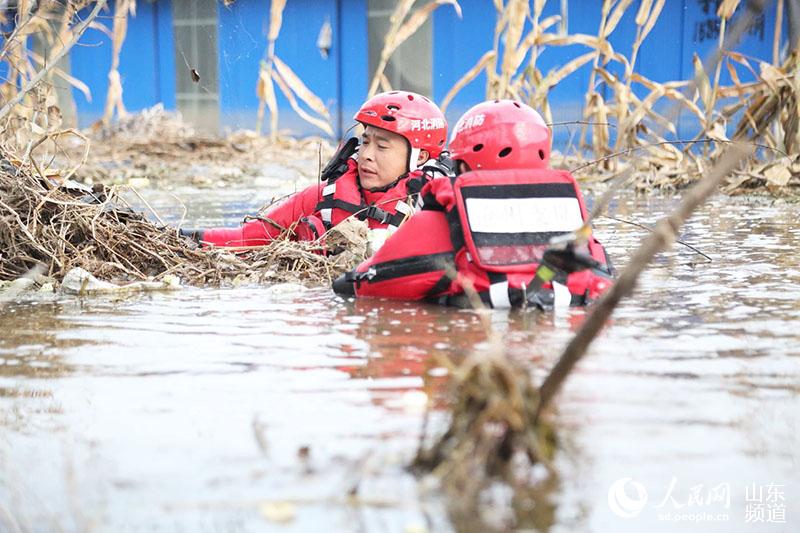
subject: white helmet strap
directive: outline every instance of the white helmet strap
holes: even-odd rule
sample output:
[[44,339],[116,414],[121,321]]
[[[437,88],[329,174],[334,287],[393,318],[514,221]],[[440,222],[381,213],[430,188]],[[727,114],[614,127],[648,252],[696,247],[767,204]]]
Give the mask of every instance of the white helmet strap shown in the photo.
[[410,173],[418,168],[417,163],[419,156],[420,152],[420,148],[411,148],[410,150],[408,166]]

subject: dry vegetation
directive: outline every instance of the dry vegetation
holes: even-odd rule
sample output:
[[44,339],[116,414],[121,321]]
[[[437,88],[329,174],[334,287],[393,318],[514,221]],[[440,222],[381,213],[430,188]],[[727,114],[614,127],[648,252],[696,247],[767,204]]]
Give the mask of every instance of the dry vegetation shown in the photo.
[[457,0],[434,0],[412,11],[416,0],[400,0],[397,4],[390,18],[390,26],[384,39],[384,44],[381,52],[379,64],[376,69],[369,87],[368,96],[372,96],[376,94],[379,88],[384,91],[389,91],[393,89],[384,73],[393,53],[423,25],[437,8],[443,5],[451,5],[455,10],[457,15],[461,17],[461,7]]
[[[66,54],[104,7],[105,2],[95,2],[88,16],[79,22],[75,13],[92,2],[19,2],[15,30],[3,43],[1,59],[9,66],[9,77],[0,87],[4,105],[0,113],[3,134],[0,147],[0,280],[9,280],[34,272],[57,281],[77,266],[101,278],[119,282],[158,279],[174,274],[187,284],[208,285],[294,281],[315,284],[325,283],[354,265],[364,254],[359,248],[327,258],[322,245],[283,240],[268,248],[200,251],[195,244],[178,236],[176,229],[155,224],[126,205],[120,194],[127,186],[114,184],[132,176],[175,180],[194,165],[225,161],[226,168],[246,169],[251,165],[257,173],[259,161],[270,156],[289,167],[287,154],[308,158],[316,172],[317,161],[330,153],[329,143],[317,141],[271,140],[243,131],[223,140],[199,135],[175,116],[157,107],[132,116],[125,112],[118,72],[120,48],[125,37],[128,15],[135,13],[135,1],[117,2],[112,30],[113,54],[104,118],[86,132],[63,130],[51,77],[58,76],[83,91],[89,89],[57,67],[56,56]],[[28,41],[34,34],[50,43],[51,63],[46,65],[29,50]],[[339,248],[346,247],[352,232],[341,231],[328,236],[328,243]],[[227,175],[207,168],[199,176],[217,183]],[[315,174],[304,167],[300,172],[311,178]],[[96,184],[92,189],[73,180]]]
[[[727,32],[739,0],[722,0],[718,12],[721,22],[718,50],[724,58],[707,72],[699,57],[695,57],[695,79],[660,82],[648,79],[635,71],[642,45],[660,18],[666,0],[603,0],[598,35],[568,34],[560,24],[564,16],[542,17],[546,0],[509,0],[495,3],[498,15],[493,46],[451,89],[441,104],[445,109],[460,90],[483,72],[487,77],[487,97],[520,99],[541,110],[548,122],[553,122],[548,96],[564,80],[591,63],[591,73],[585,96],[579,153],[554,158],[554,162],[577,173],[582,180],[606,181],[628,172],[637,189],[647,191],[657,188],[681,188],[699,179],[710,163],[718,159],[730,139],[740,139],[756,125],[766,126],[764,143],[746,165],[736,170],[724,190],[734,194],[766,186],[771,193],[795,192],[800,184],[800,162],[798,158],[798,57],[794,52],[781,64],[777,63],[781,24],[776,27],[773,64],[746,58],[725,48]],[[626,12],[637,7],[635,18],[636,35],[629,55],[613,48],[610,39]],[[538,59],[551,47],[583,46],[587,51],[545,74],[538,66]],[[692,139],[676,139],[675,121],[679,113],[698,121],[698,134]],[[726,67],[734,83],[729,87],[720,86],[720,71]],[[755,81],[742,83],[736,67],[743,68]],[[608,99],[602,97],[601,86],[607,88]]]
[[[245,130],[235,132],[223,138],[197,132],[174,113],[165,111],[160,105],[135,114],[127,116],[107,125],[98,122],[87,134],[91,145],[88,160],[80,167],[79,178],[88,183],[122,184],[141,183],[162,187],[189,185],[200,188],[205,187],[248,183],[246,179],[265,175],[269,169],[277,166],[287,169],[285,176],[292,174],[312,183],[316,178],[320,167],[334,151],[330,142],[322,138],[310,137],[303,139],[280,137],[273,139]],[[76,160],[83,151],[83,142],[61,142],[48,144],[50,152],[64,160]]]
[[[275,52],[275,43],[280,32],[286,0],[272,0],[270,4],[270,18],[267,47],[264,58],[261,63],[256,91],[259,99],[259,104],[256,131],[260,134],[263,120],[265,105],[270,111],[270,136],[273,141],[278,139],[278,106],[273,81],[277,84],[295,112],[305,120],[319,128],[329,136],[333,136],[330,113],[323,101],[307,87],[288,65],[278,58]],[[308,111],[299,104],[298,99],[307,106]]]
[[327,246],[345,252],[326,258],[320,244],[294,242],[284,238],[271,246],[236,250],[200,250],[186,239],[179,237],[175,228],[159,226],[132,210],[120,197],[118,187],[97,186],[89,189],[64,177],[43,176],[35,166],[11,159],[0,149],[0,240],[4,245],[0,258],[0,280],[18,278],[41,264],[47,265],[46,276],[60,280],[71,268],[80,267],[104,279],[119,281],[159,280],[168,275],[176,275],[187,283],[195,285],[217,285],[227,283],[258,283],[293,281],[314,284],[327,283],[362,260],[365,253],[364,240],[357,227],[347,226],[333,230],[326,240]]
[[[539,396],[526,371],[521,369],[519,364],[512,362],[504,352],[502,339],[488,325],[491,349],[477,352],[458,365],[442,357],[436,358],[436,364],[449,369],[451,406],[449,427],[428,446],[420,448],[412,466],[420,472],[432,472],[443,479],[449,487],[455,490],[479,490],[483,484],[478,481],[493,477],[515,481],[518,474],[534,464],[549,465],[554,453],[555,437],[549,427],[530,423],[535,417],[539,404]],[[476,494],[465,495],[467,500],[478,498]]]

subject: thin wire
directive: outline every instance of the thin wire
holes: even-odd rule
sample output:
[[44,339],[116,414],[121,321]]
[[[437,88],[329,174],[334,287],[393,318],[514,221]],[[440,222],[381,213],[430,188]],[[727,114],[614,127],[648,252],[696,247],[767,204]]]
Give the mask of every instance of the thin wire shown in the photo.
[[[606,214],[604,215],[600,215],[613,220],[634,226],[645,230],[651,233],[655,231],[654,229],[650,227],[637,222],[620,218]],[[681,240],[677,239],[676,238],[675,242],[684,246],[688,248],[707,259],[710,263],[714,260],[709,256],[695,247]]]
[[[731,144],[735,141],[727,140],[719,140],[707,138],[706,139],[690,140],[662,141],[631,148],[610,154],[601,158],[594,160],[570,169],[572,173],[608,160],[652,147],[666,145],[698,144],[706,144],[715,142],[725,144]],[[784,151],[777,148],[759,143],[744,143],[760,148],[770,150],[779,154],[791,161],[792,159],[790,155]]]

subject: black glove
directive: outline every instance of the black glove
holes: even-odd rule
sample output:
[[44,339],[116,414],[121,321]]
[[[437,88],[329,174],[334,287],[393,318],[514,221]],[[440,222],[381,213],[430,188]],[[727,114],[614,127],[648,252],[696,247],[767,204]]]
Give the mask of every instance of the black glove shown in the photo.
[[347,274],[343,274],[333,281],[332,288],[336,294],[340,296],[345,297],[355,296],[355,287],[354,283]]
[[189,238],[191,240],[199,244],[202,240],[203,236],[203,229],[189,229],[179,228],[179,234],[183,237]]
[[543,255],[542,264],[552,267],[568,274],[589,269],[603,269],[603,265],[596,261],[592,256],[582,253],[576,251],[573,243],[567,243],[565,246],[548,248]]
[[348,167],[347,162],[357,150],[359,143],[357,137],[352,137],[342,144],[341,144],[330,160],[320,174],[320,181],[334,180],[346,172]]

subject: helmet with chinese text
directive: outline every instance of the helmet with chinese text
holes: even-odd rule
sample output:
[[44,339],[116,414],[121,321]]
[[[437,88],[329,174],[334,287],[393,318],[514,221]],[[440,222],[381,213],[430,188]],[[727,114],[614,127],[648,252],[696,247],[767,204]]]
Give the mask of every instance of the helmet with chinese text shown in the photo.
[[490,169],[548,168],[550,154],[551,132],[538,112],[526,104],[510,100],[496,100],[483,102],[472,107],[457,121],[449,147],[452,160],[463,161],[471,170]]
[[411,149],[409,156],[409,170],[415,169],[418,155],[421,149],[427,151],[431,158],[437,158],[443,149],[447,138],[447,126],[444,116],[438,106],[426,97],[413,92],[401,91],[391,91],[378,94],[366,101],[355,115],[353,119],[365,125],[377,127],[400,135],[408,141]]

